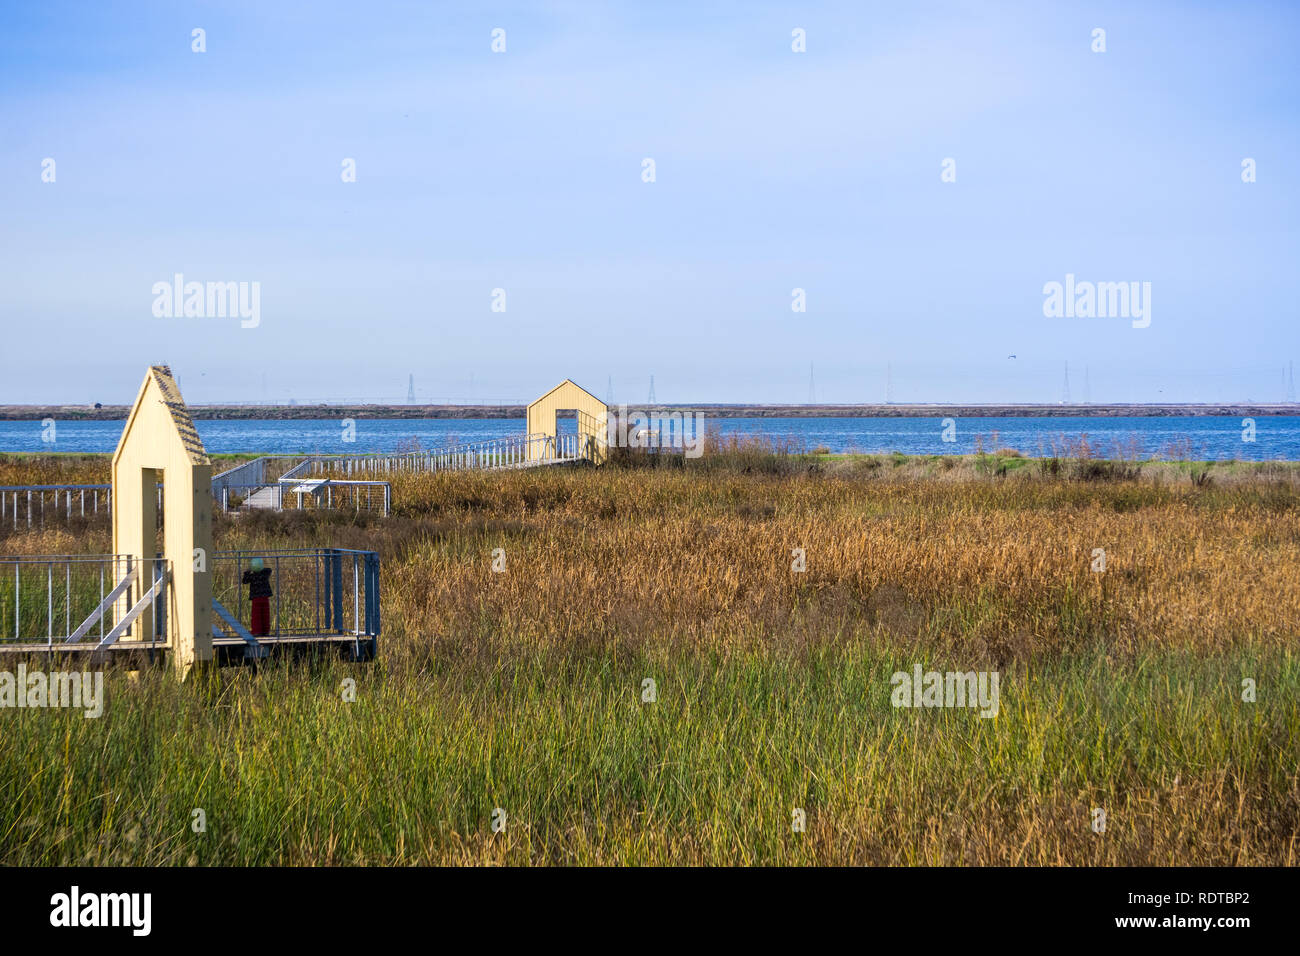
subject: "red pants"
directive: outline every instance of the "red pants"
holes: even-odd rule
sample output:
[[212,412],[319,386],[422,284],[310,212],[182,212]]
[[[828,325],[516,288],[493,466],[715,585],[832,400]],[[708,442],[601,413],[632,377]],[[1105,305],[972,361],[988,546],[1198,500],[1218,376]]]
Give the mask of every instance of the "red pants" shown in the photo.
[[269,597],[253,597],[251,601],[251,622],[250,633],[255,636],[265,636],[269,634],[270,618]]

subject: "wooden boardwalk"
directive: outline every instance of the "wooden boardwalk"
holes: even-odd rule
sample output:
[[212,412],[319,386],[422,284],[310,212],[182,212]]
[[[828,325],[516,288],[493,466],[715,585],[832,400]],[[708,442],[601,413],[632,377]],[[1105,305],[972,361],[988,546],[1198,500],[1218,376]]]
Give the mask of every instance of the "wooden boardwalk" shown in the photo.
[[[135,667],[165,662],[170,649],[166,641],[140,641],[124,639],[102,648],[91,642],[74,643],[50,642],[0,643],[0,669],[9,669],[19,660],[41,661],[45,664],[64,662],[82,667],[87,664]],[[325,655],[341,657],[351,661],[370,661],[375,654],[375,640],[372,636],[341,634],[299,635],[257,637],[266,657]],[[247,643],[239,637],[220,635],[213,638],[214,657],[220,665],[248,662]]]

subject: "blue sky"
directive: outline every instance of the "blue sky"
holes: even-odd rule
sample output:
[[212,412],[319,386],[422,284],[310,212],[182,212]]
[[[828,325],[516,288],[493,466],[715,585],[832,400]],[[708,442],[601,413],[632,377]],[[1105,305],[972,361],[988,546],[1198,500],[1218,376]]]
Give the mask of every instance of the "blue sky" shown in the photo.
[[[141,3],[40,3],[0,8],[0,402],[129,402],[148,363],[170,362],[189,401],[404,399],[410,373],[420,400],[528,401],[565,376],[617,401],[644,402],[651,373],[659,401],[807,401],[812,364],[818,401],[883,401],[888,365],[895,401],[1059,401],[1068,361],[1072,398],[1099,401],[1282,400],[1285,364],[1298,358],[1300,10],[1284,4],[1118,3],[715,4]],[[1045,318],[1043,286],[1070,273],[1082,280],[1151,282],[1151,327],[1138,330],[1123,318]],[[246,329],[234,318],[155,318],[152,287],[179,272],[188,280],[260,282],[260,325]],[[806,30],[807,53],[791,52],[792,29]],[[792,288],[806,289],[807,312],[791,311]],[[357,182],[341,182],[343,158],[356,159]],[[491,52],[492,29],[506,30],[506,53]],[[494,288],[506,289],[506,313],[490,311]],[[207,52],[191,52],[193,28],[205,29]],[[1245,157],[1256,160],[1257,182],[1241,182]],[[41,182],[43,159],[56,160],[56,182]],[[943,159],[955,160],[956,182],[941,182]],[[656,182],[641,181],[644,158],[655,159]],[[1106,52],[1091,50],[1096,27],[1106,30]]]

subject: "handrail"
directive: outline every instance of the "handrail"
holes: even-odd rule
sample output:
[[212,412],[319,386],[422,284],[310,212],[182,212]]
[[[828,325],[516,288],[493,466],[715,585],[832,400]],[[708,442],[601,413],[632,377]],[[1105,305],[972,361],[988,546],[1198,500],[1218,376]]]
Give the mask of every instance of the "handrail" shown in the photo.
[[336,497],[343,508],[350,498],[356,510],[362,510],[362,493],[364,490],[365,510],[371,511],[375,503],[371,494],[372,490],[378,491],[379,504],[385,517],[390,514],[392,497],[391,484],[385,481],[345,479],[330,477],[315,478],[303,476],[291,477],[282,477],[277,484],[279,508],[285,509],[284,498],[285,494],[296,495],[298,500],[298,509],[302,509],[305,498],[311,498],[317,507],[323,499],[326,509],[335,510]]
[[594,457],[594,452],[601,444],[598,437],[578,433],[554,436],[543,433],[531,433],[523,436],[507,436],[438,449],[416,452],[392,453],[370,453],[359,455],[318,455],[313,458],[312,473],[320,475],[339,471],[347,475],[370,472],[401,470],[434,472],[448,470],[485,469],[502,469],[580,460]]
[[266,634],[252,634],[261,641],[301,635],[326,635],[347,636],[373,641],[379,634],[379,553],[372,551],[321,547],[258,550],[254,549],[214,552],[209,565],[213,575],[213,600],[220,603],[240,622],[248,621],[250,599],[245,599],[242,574],[257,557],[270,572],[271,594]]
[[[101,497],[105,511],[111,510],[112,484],[69,484],[48,485],[0,485],[0,528],[10,529],[44,527],[48,510],[52,519],[70,520],[73,516],[94,517],[100,513]],[[158,483],[158,500],[162,501],[162,484]],[[48,507],[50,495],[54,502]]]
[[[584,460],[602,461],[605,444],[601,433],[582,432],[557,435],[534,433],[485,439],[444,448],[405,452],[372,452],[361,454],[312,454],[304,456],[275,479],[267,478],[266,467],[273,457],[264,456],[228,470],[212,478],[212,492],[224,510],[228,510],[231,492],[238,492],[246,501],[265,489],[275,489],[256,507],[284,508],[285,482],[317,477],[327,478],[340,488],[367,485],[367,480],[356,476],[396,471],[423,472],[511,469]],[[600,420],[581,412],[578,417],[579,424],[595,428]],[[386,514],[391,509],[391,489],[385,489],[383,505]],[[327,507],[332,507],[333,499],[326,490]]]
[[74,645],[86,638],[102,642],[107,635],[132,633],[136,616],[152,605],[153,615],[152,635],[135,633],[135,640],[157,640],[165,631],[167,600],[161,580],[170,566],[162,557],[145,560],[126,554],[49,554],[45,555],[2,555],[0,564],[0,644]]
[[[19,491],[82,490],[98,490],[111,489],[111,482],[101,484],[62,484],[40,485],[0,485],[0,492]],[[159,487],[163,486],[159,482]]]

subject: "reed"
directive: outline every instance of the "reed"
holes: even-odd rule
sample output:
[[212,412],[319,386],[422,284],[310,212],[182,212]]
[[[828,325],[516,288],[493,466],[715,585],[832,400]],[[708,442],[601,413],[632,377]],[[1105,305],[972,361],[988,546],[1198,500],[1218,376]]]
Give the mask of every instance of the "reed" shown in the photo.
[[[378,661],[362,666],[322,659],[206,673],[179,687],[166,671],[109,672],[106,716],[92,721],[65,711],[0,711],[0,862],[17,865],[77,863],[186,864],[1281,864],[1300,864],[1300,660],[1294,646],[1300,595],[1300,515],[1293,467],[1224,465],[1199,484],[1176,464],[1145,463],[1132,475],[1039,470],[1032,458],[1000,473],[975,461],[862,456],[827,460],[789,450],[748,448],[729,458],[490,474],[394,475],[394,516],[316,512],[217,517],[217,547],[248,549],[321,545],[378,549],[383,557],[383,633]],[[1000,712],[989,720],[968,709],[908,709],[891,706],[891,674],[924,669],[1000,672]],[[107,528],[90,528],[74,542],[58,529],[0,539],[0,550],[107,550]],[[1092,809],[1107,810],[1105,833],[1092,831]],[[193,809],[206,811],[207,832],[192,832]],[[1095,548],[1106,549],[1106,572],[1092,571]],[[806,572],[792,571],[793,549],[805,550]],[[792,832],[794,809],[806,812],[806,832]],[[506,811],[505,832],[491,832],[495,809]],[[505,549],[506,571],[492,572],[495,548]],[[356,679],[356,702],[343,700],[344,679]],[[1255,681],[1257,700],[1243,702],[1243,679]],[[642,702],[650,678],[657,700]]]

